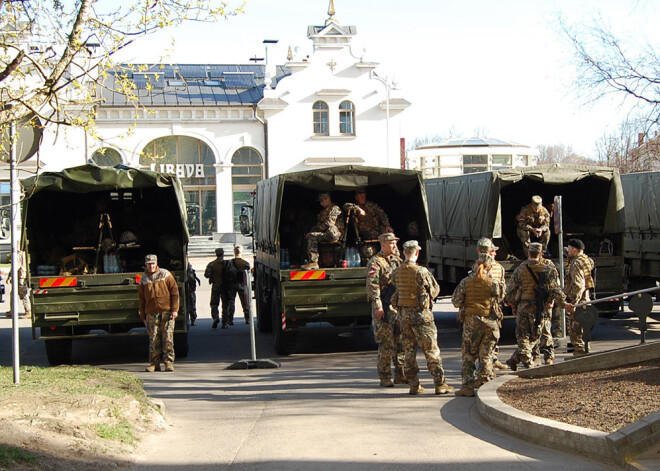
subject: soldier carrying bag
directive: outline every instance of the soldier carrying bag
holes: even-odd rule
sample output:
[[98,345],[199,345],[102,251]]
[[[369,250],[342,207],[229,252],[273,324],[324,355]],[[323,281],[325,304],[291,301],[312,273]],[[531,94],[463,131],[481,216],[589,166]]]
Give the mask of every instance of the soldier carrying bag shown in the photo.
[[547,273],[544,271],[539,273],[537,277],[534,271],[530,268],[529,264],[525,266],[534,280],[537,286],[534,287],[535,299],[535,304],[536,308],[535,313],[535,319],[534,326],[538,328],[541,324],[543,311],[545,304],[549,301],[550,294],[546,286],[546,281]]
[[380,296],[384,313],[383,322],[388,323],[389,321],[389,311],[391,303],[391,300],[395,292],[395,287],[393,283],[390,283],[381,291]]

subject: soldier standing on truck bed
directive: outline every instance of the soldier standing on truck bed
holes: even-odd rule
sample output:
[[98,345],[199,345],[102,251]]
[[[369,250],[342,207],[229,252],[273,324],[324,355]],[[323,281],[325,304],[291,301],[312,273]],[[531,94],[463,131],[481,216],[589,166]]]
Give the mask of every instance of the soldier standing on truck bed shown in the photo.
[[548,245],[550,238],[550,231],[549,227],[550,221],[550,215],[548,211],[542,204],[542,199],[539,195],[534,195],[530,204],[524,206],[516,217],[517,225],[517,233],[522,243],[525,255],[527,255],[530,243],[530,239],[533,237],[539,241],[543,247],[543,254],[547,251]]
[[227,328],[228,316],[227,317],[229,290],[227,283],[225,283],[224,277],[226,270],[226,262],[224,260],[224,248],[215,248],[216,259],[210,262],[206,267],[204,275],[209,281],[211,285],[211,295],[210,300],[211,314],[213,319],[212,328],[216,329],[220,320],[219,307],[220,302],[222,301],[222,329]]
[[[578,239],[571,239],[568,243],[568,251],[571,262],[566,275],[564,290],[566,294],[567,299],[574,304],[590,301],[590,295],[589,290],[594,287],[594,281],[591,273],[594,267],[594,262],[589,256],[584,253],[584,243]],[[569,316],[568,330],[570,339],[574,347],[574,355],[580,355],[585,353],[585,344],[583,338],[583,330],[579,322],[575,320],[574,311]]]
[[306,242],[307,263],[302,265],[300,269],[307,270],[319,269],[318,261],[319,257],[318,248],[318,242],[335,242],[339,240],[343,231],[344,226],[344,222],[341,218],[341,209],[332,202],[330,193],[326,192],[322,192],[318,194],[318,201],[324,209],[317,215],[317,222],[305,236]]
[[417,346],[421,348],[426,358],[428,371],[433,378],[435,387],[435,395],[447,394],[455,389],[446,384],[440,351],[437,341],[437,331],[432,310],[433,301],[438,295],[440,290],[436,280],[427,269],[416,264],[421,248],[416,240],[410,240],[404,244],[403,249],[405,260],[401,266],[394,271],[393,280],[396,290],[392,298],[392,306],[396,308],[402,320],[402,339],[405,355],[405,373],[410,387],[409,394],[414,395],[421,394],[425,390],[420,384],[418,376],[419,369],[416,360]]
[[138,286],[139,306],[140,316],[146,327],[149,339],[149,357],[150,365],[146,368],[147,372],[161,371],[160,363],[163,362],[165,366],[165,371],[174,371],[173,363],[175,358],[173,337],[175,321],[178,316],[179,302],[179,292],[175,279],[169,271],[158,266],[157,261],[157,256],[152,254],[145,257],[145,271],[141,278]]
[[[368,299],[372,302],[372,323],[375,340],[378,345],[378,352],[377,369],[380,380],[380,387],[391,387],[395,384],[405,384],[406,380],[403,368],[404,358],[401,340],[401,320],[396,311],[392,309],[390,305],[394,289],[392,282],[393,271],[401,265],[401,259],[397,254],[397,243],[398,239],[393,233],[389,232],[379,235],[381,250],[368,261],[367,268],[366,286]],[[393,383],[391,376],[391,367],[393,363],[395,374]]]
[[542,245],[538,243],[530,243],[528,253],[528,259],[524,261],[514,270],[506,297],[506,301],[512,306],[513,313],[517,316],[516,321],[516,330],[517,348],[506,363],[513,371],[517,370],[517,364],[521,362],[526,369],[532,366],[532,348],[534,344],[540,337],[543,320],[551,317],[550,310],[553,300],[561,306],[569,310],[573,306],[565,302],[565,296],[561,290],[559,283],[559,276],[553,262],[541,257]]
[[355,199],[357,204],[353,203],[348,203],[344,204],[343,208],[347,213],[351,212],[356,221],[358,233],[362,242],[360,249],[363,260],[369,260],[375,253],[375,244],[363,243],[366,241],[378,239],[380,234],[394,232],[390,224],[388,216],[382,208],[377,204],[371,201],[367,201],[367,193],[365,188],[355,189]]
[[[505,284],[488,274],[495,262],[489,254],[480,254],[469,276],[460,281],[452,297],[452,304],[459,309],[459,321],[463,322],[462,349],[462,386],[460,390],[455,392],[456,396],[474,396],[474,391],[490,380],[495,377],[492,364],[494,349],[500,337],[499,318],[494,306],[502,302],[505,294]],[[478,358],[481,366],[476,370],[476,362]],[[475,372],[477,377],[475,381]]]

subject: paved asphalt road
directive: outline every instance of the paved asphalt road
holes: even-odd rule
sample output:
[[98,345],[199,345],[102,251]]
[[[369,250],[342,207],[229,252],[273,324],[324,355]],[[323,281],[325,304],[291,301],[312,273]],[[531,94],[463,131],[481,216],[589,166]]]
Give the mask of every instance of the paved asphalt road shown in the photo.
[[[417,397],[407,395],[407,386],[379,389],[375,367],[375,346],[370,330],[349,334],[329,328],[310,330],[301,336],[300,352],[289,357],[278,357],[272,349],[270,334],[257,334],[257,357],[273,359],[282,364],[279,369],[226,370],[233,362],[250,357],[249,330],[239,313],[235,327],[211,330],[208,285],[204,283],[198,292],[199,323],[190,332],[190,355],[177,360],[175,373],[143,373],[147,356],[146,337],[131,337],[74,342],[74,362],[132,371],[142,379],[149,394],[165,403],[168,425],[166,432],[147,438],[138,448],[136,470],[209,470],[228,469],[251,470],[374,470],[435,469],[501,471],[524,470],[603,470],[619,469],[517,440],[482,423],[475,411],[475,399],[434,395],[423,357],[419,355],[422,382],[428,393]],[[436,304],[435,312],[448,383],[460,386],[460,345],[454,310],[446,301]],[[593,351],[639,343],[635,318],[602,319],[594,331]],[[46,366],[46,358],[42,341],[32,341],[28,321],[21,320],[21,364]],[[0,320],[0,365],[11,365],[11,320]],[[513,349],[511,337],[504,337],[500,357],[506,360]],[[647,340],[660,339],[660,322],[653,322]],[[197,260],[194,267],[201,272],[206,260]],[[0,308],[6,310],[6,301]]]

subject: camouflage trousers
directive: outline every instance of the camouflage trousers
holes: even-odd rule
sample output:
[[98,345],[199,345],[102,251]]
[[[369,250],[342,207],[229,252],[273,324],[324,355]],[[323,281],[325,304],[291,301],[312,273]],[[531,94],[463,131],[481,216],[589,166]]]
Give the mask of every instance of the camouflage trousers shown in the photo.
[[245,320],[249,320],[249,302],[245,288],[236,285],[229,288],[228,297],[227,315],[229,319],[233,320],[235,312],[235,307],[236,303],[235,300],[237,295],[238,295]]
[[404,368],[408,383],[412,386],[419,384],[418,374],[419,370],[416,358],[418,345],[426,357],[427,367],[429,372],[433,378],[435,386],[442,385],[445,381],[440,350],[437,340],[437,329],[435,325],[432,312],[428,310],[421,311],[418,307],[399,306],[399,313],[402,323],[402,340],[405,358]]
[[151,365],[158,365],[162,362],[169,363],[173,363],[175,358],[173,337],[175,322],[171,317],[171,312],[164,312],[147,315],[147,332],[149,340],[149,360]]
[[222,300],[222,324],[226,325],[229,318],[228,316],[229,294],[228,290],[222,287],[215,289],[217,288],[212,287],[210,300],[211,314],[213,320],[220,320],[219,309],[219,305]]
[[[468,314],[463,325],[462,346],[462,384],[471,388],[477,388],[496,376],[493,370],[493,360],[495,348],[500,337],[500,332],[497,320]],[[476,363],[478,358],[480,366],[477,372]]]
[[[531,239],[531,235],[529,231],[530,230],[518,228],[517,230],[517,234],[522,243],[523,247],[524,253],[527,254]],[[542,234],[537,241],[543,245],[543,251],[545,252],[547,249],[551,235],[549,230],[545,230]]]
[[196,306],[196,292],[189,289],[187,292],[187,309],[190,320],[194,321],[197,317]]
[[555,359],[555,355],[552,331],[552,320],[549,318],[543,318],[541,325],[541,334],[538,340],[534,345],[532,351],[532,356],[534,360],[541,357],[541,353],[545,361]]
[[400,318],[397,314],[389,313],[388,318],[388,322],[382,319],[376,319],[374,312],[375,308],[372,303],[372,324],[375,340],[378,345],[377,368],[378,374],[380,379],[391,379],[391,367],[394,366],[395,372],[395,376],[403,375],[404,353],[401,339],[402,335],[402,327]]
[[306,246],[307,262],[318,262],[319,257],[318,242],[333,242],[338,240],[340,235],[337,230],[328,230],[324,232],[309,232],[310,237],[306,241]]
[[[518,306],[516,324],[516,331],[517,347],[512,355],[511,359],[526,366],[532,366],[532,350],[533,346],[539,339],[541,335],[541,325],[535,326],[535,313],[536,307],[533,301],[528,301],[522,300]],[[544,316],[549,318],[547,311]]]
[[573,314],[569,314],[571,315],[567,315],[567,327],[568,333],[570,340],[573,345],[575,354],[581,354],[585,353],[585,344],[583,338],[583,330],[579,322],[575,319]]

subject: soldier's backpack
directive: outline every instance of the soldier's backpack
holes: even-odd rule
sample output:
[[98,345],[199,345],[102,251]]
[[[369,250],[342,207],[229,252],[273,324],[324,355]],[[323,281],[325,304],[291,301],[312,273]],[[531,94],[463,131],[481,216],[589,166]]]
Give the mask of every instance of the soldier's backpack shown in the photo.
[[239,284],[242,280],[242,273],[237,270],[236,266],[233,260],[227,260],[225,264],[223,275],[223,281],[229,284]]

